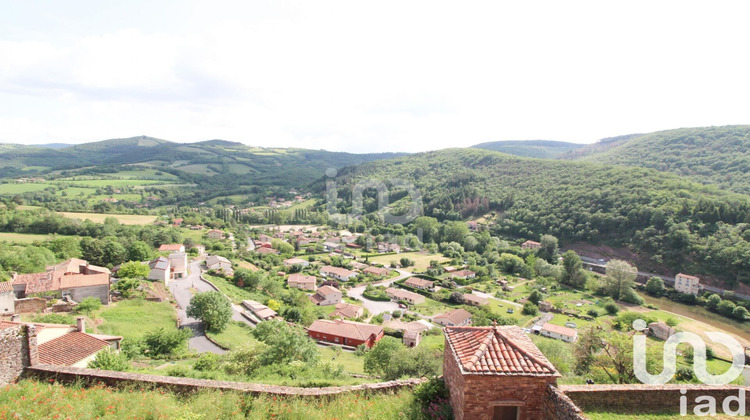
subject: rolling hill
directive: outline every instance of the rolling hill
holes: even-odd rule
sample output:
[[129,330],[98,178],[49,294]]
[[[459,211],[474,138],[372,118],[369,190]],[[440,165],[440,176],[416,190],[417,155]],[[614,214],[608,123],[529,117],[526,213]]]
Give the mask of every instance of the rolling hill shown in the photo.
[[567,154],[563,158],[589,161],[601,163],[644,167],[672,173],[706,184],[712,184],[724,189],[750,195],[750,125],[731,126],[695,128],[684,128],[639,135],[626,136],[612,141],[603,141]]
[[55,149],[36,146],[0,145],[0,167],[5,177],[41,174],[50,174],[95,166],[110,166],[137,165],[160,169],[182,176],[186,181],[195,182],[205,178],[224,177],[235,184],[256,185],[269,185],[274,183],[284,185],[306,184],[312,179],[322,176],[326,169],[358,164],[374,160],[390,158],[402,155],[397,153],[355,154],[318,150],[250,147],[240,143],[218,140],[212,140],[195,143],[177,143],[145,136],[107,140]]
[[[667,269],[675,273],[682,270],[713,276],[734,285],[737,281],[750,282],[750,228],[750,198],[690,181],[676,175],[651,169],[554,160],[521,158],[495,152],[475,149],[449,149],[368,163],[340,171],[337,179],[340,197],[350,197],[350,191],[357,182],[370,179],[385,180],[400,178],[413,183],[422,194],[423,214],[443,220],[456,220],[493,212],[498,215],[496,233],[534,240],[544,233],[551,233],[566,241],[581,241],[627,247],[642,256],[641,268]],[[404,197],[404,193],[392,192],[392,198]],[[395,202],[394,207],[406,207],[405,203]],[[317,187],[322,189],[324,180],[320,180]]]
[[563,155],[583,148],[585,145],[581,144],[549,140],[510,140],[508,141],[500,141],[481,143],[471,147],[474,148],[495,151],[523,157],[544,158],[552,159],[561,157]]

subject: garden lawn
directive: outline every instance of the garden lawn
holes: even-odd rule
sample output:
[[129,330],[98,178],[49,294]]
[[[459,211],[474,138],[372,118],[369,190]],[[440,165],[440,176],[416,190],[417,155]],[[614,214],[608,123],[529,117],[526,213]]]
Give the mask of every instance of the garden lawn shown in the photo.
[[429,262],[432,260],[436,260],[441,263],[451,260],[438,254],[424,254],[416,252],[405,252],[405,253],[377,256],[368,258],[369,263],[377,263],[386,266],[390,265],[391,261],[400,261],[401,258],[408,258],[415,261],[415,266],[405,268],[406,270],[413,271],[425,271],[429,266]]
[[337,356],[333,346],[318,346],[321,354],[321,362],[333,362],[331,363],[342,365],[345,373],[366,374],[364,370],[364,356],[357,356],[354,352],[350,351],[341,350]]
[[235,304],[240,304],[244,300],[253,300],[262,302],[268,297],[262,294],[249,291],[236,286],[232,284],[227,280],[221,277],[211,275],[204,273],[203,277],[211,282],[217,287]]
[[252,327],[240,321],[231,321],[224,330],[218,333],[214,332],[205,332],[209,337],[220,345],[229,349],[233,350],[241,348],[257,341],[252,335]]
[[176,310],[167,302],[153,302],[140,299],[130,299],[110,304],[108,307],[104,307],[97,312],[96,318],[104,321],[95,327],[97,333],[120,336],[128,340],[139,340],[148,332],[162,327],[168,330],[176,328]]

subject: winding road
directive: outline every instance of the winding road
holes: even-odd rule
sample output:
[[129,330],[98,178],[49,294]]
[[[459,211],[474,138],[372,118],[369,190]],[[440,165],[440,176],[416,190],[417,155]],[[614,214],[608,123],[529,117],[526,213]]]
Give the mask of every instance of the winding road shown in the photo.
[[193,336],[189,340],[189,348],[194,350],[199,353],[209,352],[217,354],[224,354],[226,351],[206,338],[204,328],[200,321],[187,316],[185,311],[193,295],[190,289],[195,288],[199,293],[214,290],[211,286],[200,279],[200,275],[201,271],[199,262],[194,261],[189,264],[190,273],[186,278],[174,280],[170,282],[169,287],[174,296],[179,308],[177,311],[180,324],[184,327],[190,328],[193,332]]
[[[366,286],[360,286],[349,289],[347,295],[351,298],[361,301],[363,305],[370,313],[373,316],[386,312],[390,312],[399,309],[397,302],[391,302],[375,301],[364,298],[363,295]],[[412,273],[404,270],[397,269],[399,276],[394,278],[378,282],[372,283],[370,284],[375,285],[389,286],[394,282],[408,277],[412,275]]]

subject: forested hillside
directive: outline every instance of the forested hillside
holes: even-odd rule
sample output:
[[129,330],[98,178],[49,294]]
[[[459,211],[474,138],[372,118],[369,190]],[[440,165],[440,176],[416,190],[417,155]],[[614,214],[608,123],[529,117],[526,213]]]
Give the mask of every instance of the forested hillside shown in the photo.
[[471,147],[475,148],[495,151],[523,157],[546,158],[556,158],[580,149],[586,145],[561,141],[543,140],[522,140],[520,141],[501,141],[482,143]]
[[590,146],[567,155],[569,157],[601,163],[646,167],[674,173],[703,183],[716,185],[721,188],[750,195],[750,126],[746,125],[733,126],[698,128],[686,128],[645,134],[614,145],[603,143]]
[[[500,234],[535,239],[547,232],[568,241],[584,241],[630,247],[655,265],[665,266],[675,272],[686,271],[698,274],[710,274],[731,284],[750,281],[750,201],[747,197],[691,182],[678,176],[649,169],[599,165],[589,163],[520,158],[494,152],[471,149],[450,149],[365,164],[341,171],[337,179],[340,197],[349,197],[354,182],[364,179],[405,179],[415,184],[423,196],[425,214],[442,220],[457,219],[493,212],[500,216],[494,229]],[[403,198],[406,193],[394,192],[391,199]],[[365,209],[375,198],[369,197],[365,202]]]

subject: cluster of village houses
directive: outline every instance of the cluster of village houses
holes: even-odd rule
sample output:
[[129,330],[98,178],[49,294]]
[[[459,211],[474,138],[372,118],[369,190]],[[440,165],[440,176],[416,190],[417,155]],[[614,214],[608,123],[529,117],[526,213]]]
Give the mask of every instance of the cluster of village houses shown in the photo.
[[[350,261],[352,269],[322,265],[300,258],[291,258],[284,261],[285,266],[299,266],[308,272],[312,263],[318,275],[278,272],[286,277],[287,286],[308,292],[311,301],[318,306],[335,306],[328,319],[317,319],[308,329],[308,335],[317,342],[351,348],[361,345],[372,347],[383,337],[386,328],[402,331],[404,344],[409,347],[418,346],[425,331],[435,327],[433,323],[446,327],[462,327],[472,325],[472,314],[461,307],[432,317],[432,322],[425,320],[402,322],[385,313],[383,326],[353,321],[364,316],[364,307],[343,302],[344,293],[336,287],[338,282],[351,282],[362,273],[385,278],[391,274],[389,269],[355,261]],[[0,313],[6,315],[0,323],[0,329],[21,323],[17,314],[49,311],[56,312],[69,311],[84,298],[95,297],[105,305],[110,304],[110,285],[112,273],[107,268],[94,266],[81,259],[71,259],[49,267],[43,273],[13,274],[10,282],[0,282]],[[106,347],[119,349],[121,337],[86,333],[83,318],[79,318],[76,326],[37,324],[40,359],[44,363],[84,367],[100,351]],[[188,276],[188,257],[184,246],[180,244],[164,244],[158,250],[168,254],[144,263],[150,267],[148,279],[165,283]],[[425,303],[425,296],[406,289],[432,291],[437,287],[432,280],[410,277],[402,283],[407,288],[389,287],[384,291],[392,301],[410,305]],[[290,234],[299,242],[322,241],[333,255],[357,240],[354,235],[327,236],[314,233],[305,235],[300,232]],[[545,322],[526,331],[569,342],[577,341],[577,330]],[[245,317],[256,323],[276,318],[279,314],[260,302],[244,301]],[[701,291],[700,278],[679,273],[676,278],[675,287],[679,292],[696,294]],[[230,276],[234,274],[231,261],[221,256],[206,256],[205,269],[221,271]],[[665,339],[675,333],[674,329],[659,321],[648,326],[649,332],[659,338]],[[469,279],[477,276],[472,270],[443,267],[452,279]],[[256,242],[256,252],[277,252],[271,246],[272,236],[260,235]],[[466,305],[481,306],[489,304],[488,298],[466,292],[462,297]],[[377,247],[385,252],[400,252],[398,244],[385,243]],[[224,233],[218,230],[209,232],[216,239],[224,239]],[[540,302],[541,311],[553,310],[548,302]],[[540,247],[539,242],[527,241],[523,247]],[[206,249],[198,245],[199,254],[204,255]],[[46,304],[51,299],[55,299],[55,305]]]

